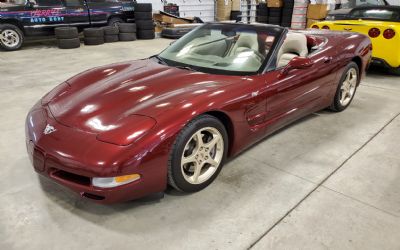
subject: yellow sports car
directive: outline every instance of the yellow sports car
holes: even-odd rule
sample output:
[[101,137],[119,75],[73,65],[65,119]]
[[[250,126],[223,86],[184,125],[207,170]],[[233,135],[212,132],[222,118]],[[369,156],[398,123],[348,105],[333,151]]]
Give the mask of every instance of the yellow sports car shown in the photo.
[[336,30],[356,32],[364,34],[369,36],[372,42],[373,47],[372,56],[373,61],[388,67],[393,73],[400,75],[400,6],[367,6],[353,9],[345,20],[327,21],[318,22],[311,25],[311,28]]

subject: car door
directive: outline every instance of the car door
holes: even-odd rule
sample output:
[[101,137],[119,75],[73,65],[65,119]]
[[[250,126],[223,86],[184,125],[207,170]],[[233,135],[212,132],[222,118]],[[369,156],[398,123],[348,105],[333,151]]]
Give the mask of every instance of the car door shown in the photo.
[[30,0],[26,7],[27,12],[29,13],[27,18],[23,18],[23,25],[27,34],[27,35],[40,36],[50,35],[54,34],[54,28],[56,27],[65,25],[65,9],[61,1],[62,0]]
[[87,3],[82,0],[63,0],[66,10],[67,15],[66,16],[66,22],[71,26],[75,26],[79,28],[87,27],[90,26],[90,19],[88,9],[86,4]]
[[114,14],[123,14],[121,13],[120,13],[121,7],[121,3],[117,1],[97,0],[87,0],[87,4],[89,9],[90,16],[92,25],[106,25],[108,20],[108,18],[111,12]]
[[284,67],[274,69],[266,73],[264,77],[267,90],[267,113],[265,119],[267,129],[267,133],[285,125],[305,115],[327,107],[329,102],[330,95],[336,74],[335,67],[335,58],[328,54],[333,52],[335,48],[328,48],[325,50],[333,50],[322,53],[313,53],[306,56],[310,59],[311,65],[305,68],[291,69],[283,75]]

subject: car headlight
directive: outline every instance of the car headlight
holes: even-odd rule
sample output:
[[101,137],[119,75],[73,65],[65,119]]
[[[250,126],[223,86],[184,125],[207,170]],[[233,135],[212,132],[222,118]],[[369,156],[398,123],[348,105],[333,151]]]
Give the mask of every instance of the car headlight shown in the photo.
[[128,175],[113,177],[104,177],[106,178],[96,177],[92,178],[92,185],[96,187],[105,188],[111,188],[127,184],[135,181],[140,179],[140,175],[138,174],[130,174],[132,175]]

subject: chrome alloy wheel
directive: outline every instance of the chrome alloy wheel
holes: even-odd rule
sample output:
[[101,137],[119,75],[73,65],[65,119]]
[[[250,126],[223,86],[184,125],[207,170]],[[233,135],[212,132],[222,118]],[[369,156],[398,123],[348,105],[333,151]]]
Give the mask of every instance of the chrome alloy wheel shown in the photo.
[[205,127],[195,132],[191,137],[186,144],[181,157],[181,171],[186,181],[192,184],[202,184],[212,177],[220,165],[224,154],[224,141],[222,135],[217,129],[210,127]]
[[0,34],[0,39],[3,44],[4,45],[11,48],[14,47],[15,47],[19,44],[20,40],[19,34],[15,31],[11,29],[4,29]]
[[346,77],[342,84],[340,94],[340,103],[343,107],[344,106],[348,105],[350,101],[351,101],[356,89],[356,86],[358,81],[357,77],[357,72],[355,68],[350,68],[346,75]]

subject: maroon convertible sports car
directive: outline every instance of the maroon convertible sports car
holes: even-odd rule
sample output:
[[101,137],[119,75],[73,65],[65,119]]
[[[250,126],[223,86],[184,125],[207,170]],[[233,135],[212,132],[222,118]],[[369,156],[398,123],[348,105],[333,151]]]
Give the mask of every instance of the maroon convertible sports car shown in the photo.
[[226,158],[231,157],[280,128],[308,114],[328,107],[334,111],[342,111],[350,104],[371,57],[371,44],[369,38],[361,34],[324,31],[309,31],[295,32],[281,27],[257,24],[235,24],[209,23],[197,28],[180,39],[159,54],[146,59],[109,65],[89,70],[71,78],[58,86],[42,98],[29,112],[26,122],[26,138],[27,148],[35,169],[40,174],[75,191],[84,197],[103,203],[119,202],[138,198],[154,192],[162,192],[169,185],[182,192],[196,192],[208,186],[218,175]]

